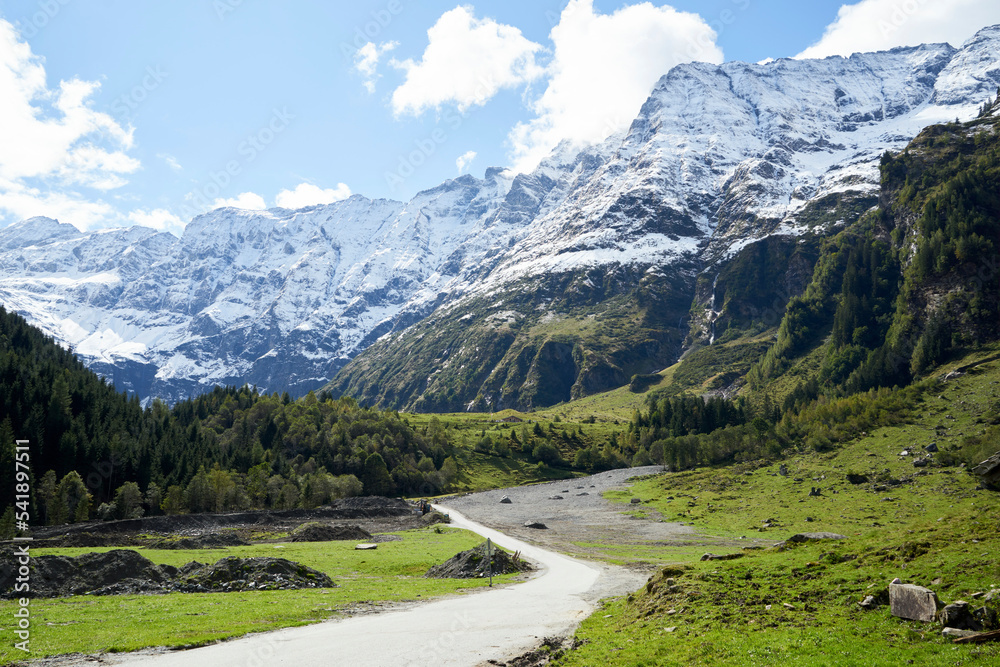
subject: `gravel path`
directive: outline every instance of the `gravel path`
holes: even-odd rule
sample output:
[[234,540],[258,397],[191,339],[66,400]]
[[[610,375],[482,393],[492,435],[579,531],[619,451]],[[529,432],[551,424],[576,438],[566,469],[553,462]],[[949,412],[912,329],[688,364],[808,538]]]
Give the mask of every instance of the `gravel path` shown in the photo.
[[[588,477],[470,494],[446,500],[443,504],[459,511],[472,520],[523,540],[565,553],[583,556],[591,555],[592,551],[579,543],[595,542],[617,544],[689,544],[698,539],[691,527],[679,523],[658,521],[659,515],[647,507],[639,505],[652,519],[638,519],[623,513],[630,507],[605,500],[602,494],[609,490],[627,486],[629,478],[662,472],[660,465],[636,468],[612,470]],[[547,526],[546,530],[527,528],[523,525],[529,521],[539,521]],[[512,503],[501,503],[502,496],[507,496]]]

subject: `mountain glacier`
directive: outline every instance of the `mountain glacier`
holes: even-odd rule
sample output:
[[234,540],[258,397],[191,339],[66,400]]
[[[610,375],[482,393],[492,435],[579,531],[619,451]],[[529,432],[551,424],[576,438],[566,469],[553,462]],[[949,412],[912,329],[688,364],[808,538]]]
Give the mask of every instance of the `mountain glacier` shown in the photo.
[[[324,385],[352,359],[381,338],[369,354],[403,354],[432,323],[453,314],[479,323],[558,316],[558,305],[533,300],[529,310],[502,299],[512,286],[548,283],[563,275],[592,283],[603,275],[621,274],[625,281],[670,279],[681,318],[692,303],[708,303],[714,269],[760,239],[833,231],[844,222],[845,201],[868,207],[878,188],[878,162],[884,150],[899,150],[927,124],[972,117],[1000,85],[1000,25],[984,29],[958,50],[944,43],[819,60],[780,60],[764,64],[681,64],[660,79],[629,129],[591,147],[560,146],[528,175],[490,168],[482,179],[464,175],[402,202],[352,197],[342,202],[296,210],[245,211],[224,207],[193,219],[179,238],[142,227],[84,232],[46,218],[32,218],[0,230],[0,302],[75,350],[90,367],[144,399],[156,396],[172,401],[220,384],[248,383],[297,395]],[[431,385],[427,379],[388,402],[375,389],[369,364],[351,363],[337,389],[411,408],[417,395]],[[505,403],[481,378],[445,406],[495,408]],[[626,367],[585,378],[577,361],[573,396],[604,388],[629,376]],[[471,351],[463,363],[498,365],[513,346],[480,360]],[[488,305],[462,311],[471,301]],[[659,352],[661,361],[680,349]],[[449,356],[446,344],[435,359]]]

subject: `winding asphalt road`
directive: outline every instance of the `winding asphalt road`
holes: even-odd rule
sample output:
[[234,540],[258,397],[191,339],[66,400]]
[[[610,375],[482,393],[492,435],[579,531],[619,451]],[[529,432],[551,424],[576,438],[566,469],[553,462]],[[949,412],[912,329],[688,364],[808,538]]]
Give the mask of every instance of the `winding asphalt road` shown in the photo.
[[421,604],[411,608],[259,634],[201,648],[154,655],[119,655],[112,663],[140,667],[260,667],[280,664],[307,667],[315,665],[436,666],[473,667],[489,659],[506,660],[533,648],[542,637],[566,635],[594,609],[585,598],[602,575],[602,569],[510,537],[469,520],[452,508],[438,507],[451,516],[453,526],[469,529],[508,549],[515,550],[541,566],[540,572],[528,582]]

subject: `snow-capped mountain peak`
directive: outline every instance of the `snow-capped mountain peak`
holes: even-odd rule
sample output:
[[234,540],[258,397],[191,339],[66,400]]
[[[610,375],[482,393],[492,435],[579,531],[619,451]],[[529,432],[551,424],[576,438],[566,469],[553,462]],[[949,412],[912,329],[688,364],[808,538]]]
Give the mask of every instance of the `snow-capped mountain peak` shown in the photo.
[[0,230],[0,301],[79,352],[92,367],[143,396],[176,399],[219,383],[247,383],[299,393],[320,386],[375,339],[467,298],[494,293],[524,279],[620,266],[686,276],[720,262],[751,242],[773,234],[796,235],[812,223],[799,219],[808,204],[829,196],[872,197],[878,186],[878,157],[886,150],[899,150],[928,123],[972,118],[1000,83],[1000,25],[984,29],[960,48],[936,44],[813,60],[678,65],[662,77],[628,129],[588,148],[562,144],[529,175],[492,167],[482,179],[463,175],[401,202],[353,196],[340,202],[297,210],[246,211],[224,207],[193,219],[180,238],[143,228],[82,232],[47,218],[33,218]]

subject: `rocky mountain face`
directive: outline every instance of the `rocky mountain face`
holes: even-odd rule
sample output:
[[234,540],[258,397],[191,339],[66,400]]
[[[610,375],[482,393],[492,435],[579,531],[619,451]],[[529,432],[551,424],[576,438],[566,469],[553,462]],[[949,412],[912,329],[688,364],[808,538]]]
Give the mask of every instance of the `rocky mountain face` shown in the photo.
[[[78,352],[91,367],[141,396],[177,399],[219,383],[244,383],[298,395],[332,380],[327,389],[393,407],[426,410],[525,408],[564,400],[627,383],[631,376],[668,366],[693,341],[711,343],[724,328],[776,323],[786,301],[807,285],[820,240],[858,218],[877,202],[881,153],[900,149],[929,123],[972,117],[1000,83],[1000,26],[984,29],[960,49],[934,44],[842,58],[677,66],[660,80],[629,129],[587,149],[562,145],[530,175],[489,169],[483,180],[464,175],[403,203],[359,197],[302,210],[214,211],[190,222],[181,239],[143,228],[85,233],[47,219],[31,219],[0,231],[0,301]],[[758,279],[748,281],[739,265],[757,270]]]

